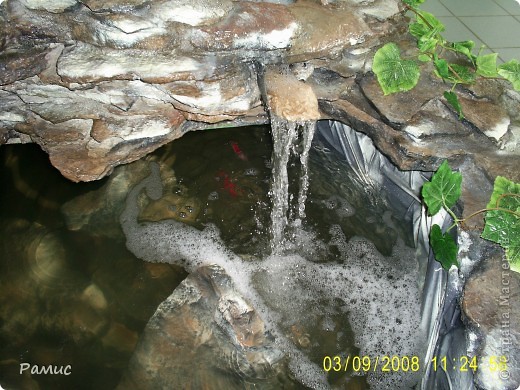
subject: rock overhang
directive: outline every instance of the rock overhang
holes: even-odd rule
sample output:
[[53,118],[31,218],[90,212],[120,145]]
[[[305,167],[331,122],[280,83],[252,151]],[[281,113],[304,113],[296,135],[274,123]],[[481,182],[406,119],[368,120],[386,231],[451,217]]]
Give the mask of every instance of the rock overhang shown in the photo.
[[[281,101],[295,95],[311,103],[308,110],[289,102],[281,105],[299,111],[314,111],[308,117],[343,121],[370,135],[379,149],[402,169],[434,170],[443,157],[462,163],[464,153],[488,166],[492,173],[503,171],[515,180],[519,152],[515,145],[518,138],[518,95],[498,83],[494,83],[494,96],[484,96],[477,89],[464,91],[463,102],[469,113],[465,122],[459,122],[442,97],[443,84],[424,73],[416,91],[384,97],[370,71],[374,51],[387,40],[404,40],[409,51],[414,44],[401,35],[406,29],[406,19],[397,0],[278,1],[262,2],[219,0],[204,1],[166,0],[151,3],[142,0],[84,1],[66,0],[58,1],[9,0],[0,5],[0,16],[3,21],[0,66],[4,71],[0,77],[0,138],[4,143],[35,142],[48,152],[52,163],[68,178],[74,181],[96,180],[110,173],[115,166],[133,161],[193,129],[269,122],[263,73],[277,74],[270,88],[270,96]],[[282,85],[289,85],[299,93],[284,93]],[[302,113],[286,112],[287,119],[302,117]]]

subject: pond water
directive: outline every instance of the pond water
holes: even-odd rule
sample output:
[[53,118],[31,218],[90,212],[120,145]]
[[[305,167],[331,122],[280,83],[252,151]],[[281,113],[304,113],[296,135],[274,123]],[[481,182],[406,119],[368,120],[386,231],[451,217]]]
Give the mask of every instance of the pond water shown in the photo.
[[[313,142],[308,161],[309,186],[304,215],[298,209],[301,163],[289,158],[289,185],[293,214],[306,217],[286,231],[282,250],[271,251],[271,136],[268,126],[191,132],[142,160],[116,169],[110,177],[95,183],[71,184],[51,167],[45,154],[32,144],[0,147],[0,237],[0,384],[5,388],[40,388],[111,389],[117,386],[143,329],[156,308],[187,275],[186,270],[213,260],[185,257],[182,261],[157,259],[151,242],[124,234],[119,221],[128,191],[149,174],[151,160],[159,165],[164,194],[160,200],[139,199],[138,230],[143,222],[158,229],[162,220],[175,220],[202,232],[213,231],[232,255],[221,264],[242,269],[235,276],[246,281],[247,296],[255,301],[290,361],[292,388],[411,388],[420,377],[420,373],[402,373],[324,372],[323,363],[325,356],[422,356],[422,334],[418,328],[420,303],[415,255],[411,230],[384,200],[381,190],[357,181],[346,163],[317,135]],[[36,365],[71,365],[71,375],[20,375],[20,363]],[[139,251],[131,245],[139,240]]]

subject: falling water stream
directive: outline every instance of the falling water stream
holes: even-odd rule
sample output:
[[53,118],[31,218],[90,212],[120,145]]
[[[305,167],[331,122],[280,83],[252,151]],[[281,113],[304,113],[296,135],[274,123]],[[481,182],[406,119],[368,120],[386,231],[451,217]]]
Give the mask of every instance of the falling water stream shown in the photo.
[[[286,388],[368,388],[405,388],[417,382],[419,373],[324,372],[322,363],[325,356],[419,355],[422,349],[422,335],[418,329],[420,303],[413,249],[405,244],[414,242],[409,230],[379,194],[354,177],[346,163],[319,137],[313,137],[314,123],[293,124],[273,121],[272,137],[266,126],[190,133],[141,161],[116,169],[111,177],[98,183],[78,185],[66,182],[34,147],[0,148],[2,191],[0,195],[0,218],[3,240],[0,249],[0,385],[21,388],[36,384],[43,388],[79,388],[113,389],[117,384],[145,324],[159,303],[168,296],[188,272],[203,264],[216,263],[225,268],[240,290],[258,309],[277,342],[277,346],[288,358],[292,384]],[[21,362],[72,365],[72,376],[18,375]],[[211,361],[192,363],[211,365]]]
[[[291,122],[274,117],[271,123],[271,128],[273,141],[272,184],[270,192],[272,201],[271,220],[271,248],[273,253],[282,253],[285,241],[290,233],[285,231],[289,225],[297,230],[305,216],[305,202],[307,198],[308,184],[308,158],[316,124],[312,121],[299,123]],[[291,210],[291,203],[293,196],[289,190],[288,166],[292,157],[299,157],[301,168],[297,201],[296,205]]]

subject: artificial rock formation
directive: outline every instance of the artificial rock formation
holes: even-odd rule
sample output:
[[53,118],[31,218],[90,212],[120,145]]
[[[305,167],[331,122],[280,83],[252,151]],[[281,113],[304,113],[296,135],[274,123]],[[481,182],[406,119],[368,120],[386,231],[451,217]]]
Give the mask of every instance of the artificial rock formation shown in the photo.
[[[0,144],[36,142],[48,153],[52,164],[73,182],[97,180],[111,173],[115,166],[136,160],[191,130],[269,123],[268,109],[287,120],[331,119],[340,121],[370,136],[379,150],[401,169],[434,171],[445,158],[463,173],[464,215],[486,206],[497,174],[520,182],[520,95],[506,83],[485,79],[469,89],[457,88],[466,118],[461,121],[442,96],[445,85],[434,77],[426,64],[417,89],[385,97],[370,70],[374,51],[387,41],[400,41],[406,55],[413,52],[415,44],[404,37],[407,22],[397,0],[282,0],[260,1],[202,0],[108,0],[8,0],[0,3]],[[472,219],[477,226],[483,221]]]
[[478,353],[479,363],[475,381],[480,388],[497,390],[502,389],[517,389],[520,385],[520,275],[510,269],[509,264],[500,252],[493,246],[489,245],[482,248],[485,260],[480,264],[477,270],[466,283],[462,305],[467,320],[480,342]]
[[[72,181],[96,180],[110,173],[114,166],[135,160],[192,129],[268,122],[269,118],[262,102],[267,85],[269,99],[285,110],[285,118],[316,118],[340,120],[371,136],[377,147],[401,169],[434,170],[445,157],[468,176],[476,178],[464,181],[465,210],[470,212],[486,203],[493,179],[498,173],[518,181],[520,122],[520,95],[501,82],[485,81],[468,90],[459,90],[466,120],[460,122],[442,97],[443,83],[425,74],[414,91],[384,97],[369,69],[374,50],[387,40],[398,40],[406,25],[397,0],[274,1],[205,1],[161,0],[153,3],[137,0],[116,0],[107,2],[66,0],[58,1],[8,0],[0,4],[0,143],[36,142],[49,153],[51,163]],[[286,101],[294,96],[309,104],[311,108]],[[262,77],[271,70],[276,82],[269,89],[269,78]],[[314,103],[315,96],[320,104],[318,113]]]
[[[152,4],[144,1],[47,1],[13,0],[0,4],[1,33],[0,76],[0,138],[2,143],[36,142],[49,153],[52,164],[72,181],[91,181],[109,174],[114,166],[135,160],[192,129],[233,124],[267,123],[268,117],[262,105],[260,88],[257,79],[264,66],[302,62],[320,58],[323,67],[333,57],[337,67],[353,74],[360,69],[349,69],[355,61],[360,67],[368,50],[380,42],[378,37],[389,32],[389,26],[383,29],[373,14],[393,17],[398,11],[396,0],[371,2],[340,1],[326,6],[314,1],[282,2],[256,2],[221,0],[187,2],[180,0],[159,1]],[[308,89],[302,80],[297,82]]]
[[[369,69],[374,52],[386,40],[400,40],[406,25],[397,0],[275,1],[202,1],[164,0],[151,3],[138,0],[115,0],[110,2],[65,0],[59,1],[10,0],[0,4],[0,143],[36,142],[48,153],[52,164],[73,181],[96,180],[110,173],[115,166],[136,160],[190,130],[226,126],[268,123],[268,109],[288,120],[335,119],[369,135],[379,149],[401,169],[433,170],[446,158],[468,178],[464,182],[465,212],[469,213],[485,205],[495,176],[500,174],[519,181],[520,95],[503,83],[487,80],[468,90],[459,90],[466,120],[460,121],[441,95],[446,86],[425,71],[417,89],[385,97]],[[404,41],[405,50],[413,51],[412,43]]]

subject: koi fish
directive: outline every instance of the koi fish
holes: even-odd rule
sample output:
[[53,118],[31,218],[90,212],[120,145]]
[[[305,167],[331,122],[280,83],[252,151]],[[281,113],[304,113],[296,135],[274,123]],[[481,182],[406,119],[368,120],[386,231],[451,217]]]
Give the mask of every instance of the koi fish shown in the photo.
[[217,173],[218,179],[219,180],[223,180],[223,189],[227,191],[232,197],[235,197],[243,194],[243,193],[242,189],[233,182],[230,178],[228,174],[221,170]]
[[231,141],[230,144],[234,152],[238,157],[239,158],[244,161],[247,161],[248,159],[247,157],[241,149],[236,141]]

